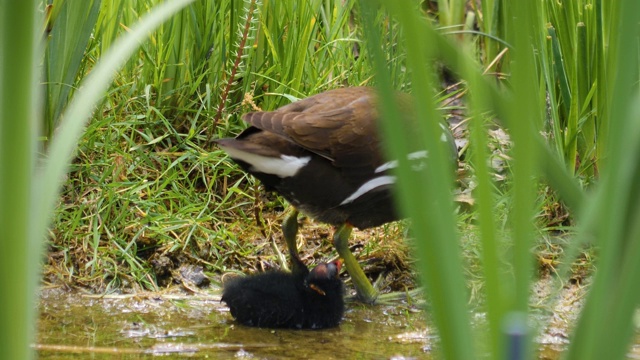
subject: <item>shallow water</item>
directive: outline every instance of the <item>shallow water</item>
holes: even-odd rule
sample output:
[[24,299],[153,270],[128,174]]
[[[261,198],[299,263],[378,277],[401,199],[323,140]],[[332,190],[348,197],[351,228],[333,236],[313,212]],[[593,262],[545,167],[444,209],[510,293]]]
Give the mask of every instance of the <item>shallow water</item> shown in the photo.
[[[244,327],[234,322],[228,310],[220,300],[219,291],[195,294],[173,293],[98,297],[47,289],[41,294],[39,330],[35,346],[39,359],[144,359],[154,357],[177,359],[227,359],[236,358],[281,359],[426,359],[437,358],[438,339],[425,312],[419,307],[399,301],[391,305],[367,306],[348,302],[343,322],[338,328],[323,330],[275,330]],[[568,343],[568,325],[574,321],[580,306],[580,293],[569,288],[550,315],[533,315],[532,322],[546,326],[536,338],[539,359],[558,359]],[[486,325],[484,314],[477,313],[472,316],[475,330],[481,335]],[[640,345],[631,347],[628,358],[640,359]]]
[[389,306],[365,306],[349,302],[343,321],[339,327],[326,330],[277,330],[250,328],[235,323],[218,295],[170,295],[127,296],[97,298],[65,293],[50,292],[42,295],[39,329],[36,347],[40,359],[75,359],[82,358],[101,359],[105,358],[139,359],[161,355],[165,358],[226,358],[297,359],[303,358],[342,359],[370,359],[407,358],[430,359],[435,339],[426,323],[423,312],[410,305],[399,303]]

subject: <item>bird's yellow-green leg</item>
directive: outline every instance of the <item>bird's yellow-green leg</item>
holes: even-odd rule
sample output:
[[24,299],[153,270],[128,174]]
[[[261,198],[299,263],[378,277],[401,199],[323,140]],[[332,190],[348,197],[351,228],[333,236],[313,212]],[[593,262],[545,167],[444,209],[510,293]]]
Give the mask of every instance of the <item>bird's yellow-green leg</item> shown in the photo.
[[298,230],[298,210],[293,208],[285,217],[282,224],[283,237],[284,237],[291,259],[292,271],[294,273],[299,273],[303,270],[304,266],[301,261],[298,252],[296,239]]
[[378,293],[374,288],[355,258],[349,249],[349,245],[348,241],[352,230],[352,226],[348,224],[344,224],[337,228],[334,234],[333,239],[334,245],[340,257],[342,258],[347,271],[351,277],[357,292],[357,296],[360,301],[370,304],[373,304],[376,300]]

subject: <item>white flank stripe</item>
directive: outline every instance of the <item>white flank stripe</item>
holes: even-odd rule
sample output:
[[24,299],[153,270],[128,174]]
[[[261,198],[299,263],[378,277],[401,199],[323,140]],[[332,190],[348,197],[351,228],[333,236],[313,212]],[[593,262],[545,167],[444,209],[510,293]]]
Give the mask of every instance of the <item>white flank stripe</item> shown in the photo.
[[397,160],[393,160],[383,164],[375,169],[375,173],[378,173],[383,172],[390,169],[395,168],[398,166],[398,162]]
[[362,185],[352,194],[340,203],[340,205],[344,205],[350,203],[354,201],[361,196],[381,186],[393,184],[395,183],[396,177],[386,175],[384,176],[377,177],[366,182]]
[[298,158],[298,157],[287,155],[282,155],[278,158],[272,157],[262,156],[229,147],[223,147],[223,150],[228,153],[231,158],[243,161],[251,165],[251,170],[268,174],[275,175],[281,178],[290,177],[294,175],[311,160],[310,156]]
[[[393,160],[388,162],[381,165],[375,169],[375,173],[378,173],[383,172],[390,169],[395,168],[399,165],[397,160]],[[407,155],[407,159],[410,160],[416,160],[426,158],[428,157],[428,151],[426,150],[422,150],[420,151],[412,152]]]

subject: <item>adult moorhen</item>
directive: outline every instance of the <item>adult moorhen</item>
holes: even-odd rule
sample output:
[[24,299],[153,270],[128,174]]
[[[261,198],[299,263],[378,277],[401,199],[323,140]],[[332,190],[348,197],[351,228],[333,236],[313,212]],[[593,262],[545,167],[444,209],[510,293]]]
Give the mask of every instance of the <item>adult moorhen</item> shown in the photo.
[[232,316],[240,323],[249,326],[276,328],[316,329],[333,327],[337,326],[341,320],[344,312],[343,285],[338,276],[341,266],[339,261],[319,264],[310,271],[292,252],[293,266],[293,272],[273,271],[250,276],[233,278],[224,284],[222,300],[229,306]]
[[[246,171],[259,179],[268,190],[275,190],[296,208],[319,221],[337,226],[333,239],[334,245],[354,283],[359,300],[372,304],[378,295],[347,246],[352,227],[363,229],[374,227],[399,219],[392,196],[395,177],[390,171],[398,165],[396,160],[389,161],[384,158],[377,125],[379,114],[375,89],[366,87],[355,87],[331,90],[315,95],[268,112],[253,112],[243,115],[242,119],[251,125],[235,138],[220,139],[215,141],[226,153]],[[412,111],[411,96],[398,92],[397,100],[404,114],[398,121],[398,126],[410,127],[417,119]],[[297,215],[296,211],[283,222],[283,232],[288,249],[296,249]],[[407,157],[415,168],[422,168],[428,152],[415,143]],[[442,134],[439,138],[451,148],[452,164],[458,157],[453,137],[447,127],[441,123]]]

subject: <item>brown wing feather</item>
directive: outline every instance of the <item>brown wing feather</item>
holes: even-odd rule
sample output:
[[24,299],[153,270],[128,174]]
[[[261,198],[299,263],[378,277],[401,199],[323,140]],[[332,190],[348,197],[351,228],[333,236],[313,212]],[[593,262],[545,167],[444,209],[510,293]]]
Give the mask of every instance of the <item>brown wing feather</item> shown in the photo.
[[381,163],[380,148],[376,125],[378,114],[376,106],[375,92],[372,88],[359,88],[338,89],[322,93],[290,104],[271,112],[257,112],[245,114],[243,120],[260,129],[278,134],[290,140],[304,148],[334,161],[334,165],[340,167],[376,167]]

